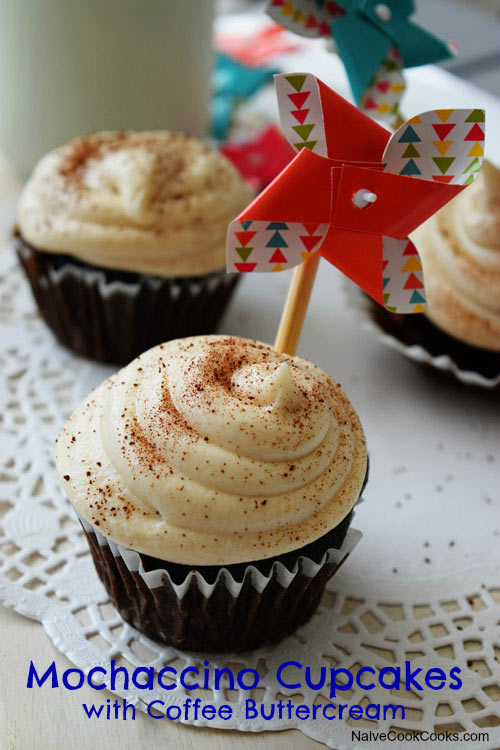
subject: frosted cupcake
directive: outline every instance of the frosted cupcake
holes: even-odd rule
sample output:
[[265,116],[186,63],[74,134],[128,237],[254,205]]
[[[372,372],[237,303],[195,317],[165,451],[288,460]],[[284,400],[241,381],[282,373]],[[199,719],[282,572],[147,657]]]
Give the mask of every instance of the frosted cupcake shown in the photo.
[[500,171],[490,163],[485,162],[480,174],[475,182],[415,231],[412,238],[422,258],[428,306],[427,314],[408,316],[390,315],[381,309],[373,312],[383,328],[408,345],[418,344],[433,356],[448,355],[460,370],[478,373],[486,378],[494,378],[500,374]]
[[268,346],[240,338],[211,336],[172,341],[149,350],[99,387],[77,409],[62,432],[57,445],[57,469],[63,485],[85,528],[98,573],[124,619],[152,638],[187,650],[238,651],[277,641],[309,619],[317,607],[326,584],[345,557],[345,540],[354,507],[366,480],[367,460],[364,436],[358,416],[340,387],[313,364],[278,353]]
[[61,343],[80,354],[108,362],[125,363],[144,350],[167,339],[214,331],[234,288],[236,278],[224,273],[227,224],[250,199],[249,189],[226,158],[198,140],[178,133],[156,131],[135,133],[105,132],[78,138],[46,155],[38,164],[23,191],[20,201],[16,236],[17,250],[43,317]]

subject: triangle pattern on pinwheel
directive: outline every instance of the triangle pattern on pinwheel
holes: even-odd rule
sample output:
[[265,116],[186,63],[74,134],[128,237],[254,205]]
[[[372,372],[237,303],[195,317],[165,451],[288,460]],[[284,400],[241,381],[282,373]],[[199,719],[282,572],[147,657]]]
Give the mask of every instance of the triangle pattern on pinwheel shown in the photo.
[[455,157],[432,157],[433,161],[436,165],[442,174],[445,175],[448,170],[455,160]]
[[239,242],[241,247],[246,247],[251,239],[255,236],[256,232],[254,231],[246,231],[242,232],[235,232],[235,235]]
[[453,142],[452,140],[440,140],[436,141],[433,141],[433,144],[439,152],[441,156],[445,156]]
[[409,241],[408,242],[403,253],[403,256],[412,255],[416,255],[418,254],[413,242]]
[[419,153],[413,144],[414,143],[409,143],[402,156],[404,158],[409,158],[420,157]]
[[406,262],[401,270],[403,272],[410,272],[421,271],[422,267],[417,255],[411,255]]
[[308,109],[298,109],[296,110],[291,110],[291,115],[302,125],[304,122],[310,110]]
[[293,94],[288,94],[288,97],[292,102],[297,109],[302,109],[303,105],[308,97],[309,97],[310,93],[309,91],[305,92],[300,92]]
[[412,143],[418,142],[422,141],[411,125],[408,125],[404,132],[399,140],[400,143]]
[[412,293],[410,300],[411,305],[412,304],[425,304],[426,300],[424,296],[415,289]]
[[444,140],[449,134],[456,126],[456,123],[447,123],[437,124],[433,123],[432,126],[437,135],[440,140]]
[[288,247],[288,244],[279,232],[275,231],[273,235],[270,239],[266,245],[266,247],[275,248],[279,248]]
[[420,175],[421,171],[413,159],[410,159],[405,165],[399,174],[408,176],[413,175]]
[[284,263],[288,262],[286,257],[279,248],[277,248],[269,260],[270,263]]
[[424,287],[423,283],[419,280],[417,276],[412,272],[409,276],[403,288],[406,289],[423,289]]
[[295,148],[299,151],[303,148],[306,148],[310,150],[313,150],[317,142],[317,140],[313,140],[313,141],[294,143]]
[[478,109],[474,109],[471,113],[465,120],[465,122],[470,122],[474,123],[481,122],[485,122],[485,114],[484,110]]
[[245,262],[247,261],[254,248],[250,247],[251,248],[237,247],[236,246],[235,250],[244,263]]
[[290,83],[297,92],[300,92],[303,85],[306,79],[306,74],[297,74],[293,75],[286,76],[286,80]]
[[321,235],[316,236],[300,236],[300,239],[308,252],[311,252],[316,246],[321,239]]
[[484,141],[484,133],[478,123],[475,123],[467,135],[464,140],[467,141]]
[[292,125],[292,129],[304,140],[302,141],[307,141],[308,138],[312,130],[315,126],[313,122],[310,124],[304,124],[293,126]]

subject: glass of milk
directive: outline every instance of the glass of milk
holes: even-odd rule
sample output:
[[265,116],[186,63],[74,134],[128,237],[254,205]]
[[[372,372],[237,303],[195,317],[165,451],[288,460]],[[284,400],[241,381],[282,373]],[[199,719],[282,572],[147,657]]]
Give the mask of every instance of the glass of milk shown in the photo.
[[206,134],[210,93],[209,78],[212,67],[212,34],[213,0],[0,0],[0,147],[24,177],[44,153],[78,135],[104,129],[172,129],[198,136]]

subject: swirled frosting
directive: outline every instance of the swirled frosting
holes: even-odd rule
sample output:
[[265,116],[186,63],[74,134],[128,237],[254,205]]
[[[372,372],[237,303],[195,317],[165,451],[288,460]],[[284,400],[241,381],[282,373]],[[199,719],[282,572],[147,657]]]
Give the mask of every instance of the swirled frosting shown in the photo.
[[234,337],[210,336],[175,340],[147,351],[95,390],[70,418],[57,443],[57,469],[66,492],[79,514],[112,540],[149,555],[174,562],[197,565],[229,564],[261,559],[302,547],[337,526],[358,499],[366,473],[365,438],[357,415],[341,388],[313,364],[275,352],[270,346]]
[[439,327],[456,338],[474,346],[500,352],[500,170],[486,161],[476,181],[413,233],[412,238],[422,257],[427,297],[429,305],[428,316]]
[[200,275],[224,268],[227,225],[251,200],[251,192],[230,162],[221,154],[196,139],[177,133],[161,131],[131,133],[114,131],[98,133],[76,139],[46,155],[38,164],[22,193],[19,206],[18,227],[23,238],[37,249],[55,253],[65,253],[92,264],[118,270],[149,273],[168,277]]

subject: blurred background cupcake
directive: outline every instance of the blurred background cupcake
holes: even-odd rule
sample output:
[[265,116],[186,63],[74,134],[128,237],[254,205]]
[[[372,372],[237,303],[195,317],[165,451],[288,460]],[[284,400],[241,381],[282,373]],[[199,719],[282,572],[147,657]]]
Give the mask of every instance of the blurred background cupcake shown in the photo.
[[[372,315],[379,326],[394,337],[406,347],[420,346],[424,351],[418,360],[448,370],[467,382],[486,385],[495,383],[500,376],[500,170],[486,161],[476,182],[415,231],[412,238],[422,258],[428,306],[427,314],[407,316],[394,315],[377,305],[371,306]],[[406,353],[415,358],[414,354],[406,348]]]
[[363,489],[367,474],[367,457],[364,434],[359,418],[341,387],[308,361],[275,352],[271,347],[234,336],[204,336],[168,342],[146,352],[97,388],[75,411],[59,437],[56,462],[60,480],[84,527],[98,573],[122,618],[153,639],[183,649],[208,652],[245,650],[280,640],[309,619],[316,610],[327,583],[359,538],[359,532],[348,531],[353,509]]
[[161,341],[193,334],[214,332],[238,279],[225,273],[225,241],[228,222],[250,201],[251,191],[225,156],[195,138],[167,131],[128,132],[108,131],[77,138],[46,155],[37,165],[21,195],[15,239],[18,253],[42,315],[60,343],[82,355],[105,362],[122,364]]

